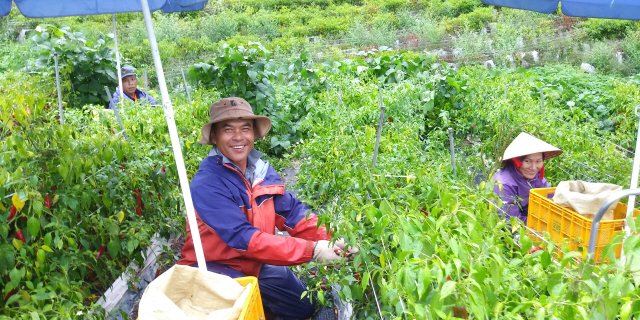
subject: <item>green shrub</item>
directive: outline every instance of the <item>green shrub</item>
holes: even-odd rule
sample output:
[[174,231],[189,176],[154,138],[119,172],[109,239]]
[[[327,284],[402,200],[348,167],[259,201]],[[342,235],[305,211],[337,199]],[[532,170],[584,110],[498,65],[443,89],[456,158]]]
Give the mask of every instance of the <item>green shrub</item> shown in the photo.
[[250,34],[254,34],[259,36],[268,40],[275,38],[278,34],[278,22],[272,13],[261,10],[256,13],[257,14],[252,15],[249,21],[247,30]]
[[622,42],[622,49],[636,69],[640,69],[640,31],[636,31],[627,35]]
[[61,78],[65,79],[65,93],[71,95],[68,105],[78,108],[88,104],[106,104],[109,100],[104,90],[104,86],[110,86],[117,81],[115,66],[115,51],[111,47],[112,36],[102,36],[98,38],[86,37],[80,32],[72,32],[68,26],[57,28],[51,25],[45,25],[37,27],[31,38],[31,47],[38,57],[35,63],[35,70],[51,74],[55,72],[54,56],[57,52],[60,69]]
[[269,43],[268,47],[273,51],[275,51],[289,54],[290,53],[303,51],[307,45],[308,41],[306,37],[279,37],[274,39]]
[[451,18],[456,17],[462,14],[469,13],[473,12],[475,8],[482,5],[481,0],[432,0],[429,5],[429,10],[436,16],[443,16]]
[[484,27],[487,23],[492,21],[494,17],[493,13],[493,9],[489,7],[478,7],[473,12],[464,14],[452,19],[445,22],[447,30],[451,32],[458,30],[464,27],[470,30],[478,31]]
[[414,34],[422,41],[430,43],[438,43],[442,38],[444,34],[444,30],[438,26],[438,21],[430,15],[426,14],[421,15],[416,17],[416,23],[408,30]]
[[208,16],[201,22],[200,31],[213,42],[218,42],[234,35],[239,32],[239,25],[237,16],[234,12],[228,11],[223,11],[222,13],[216,16]]
[[624,38],[628,31],[635,29],[635,22],[628,20],[604,19],[599,19],[591,18],[581,23],[580,26],[586,29],[589,37],[596,40],[609,39],[620,39]]
[[308,28],[311,35],[337,35],[344,32],[349,28],[350,24],[350,17],[315,17],[309,21]]
[[346,41],[351,44],[360,47],[375,46],[379,46],[383,45],[390,46],[394,45],[397,39],[396,32],[388,26],[383,24],[370,27],[365,22],[358,21],[352,25],[345,35]]

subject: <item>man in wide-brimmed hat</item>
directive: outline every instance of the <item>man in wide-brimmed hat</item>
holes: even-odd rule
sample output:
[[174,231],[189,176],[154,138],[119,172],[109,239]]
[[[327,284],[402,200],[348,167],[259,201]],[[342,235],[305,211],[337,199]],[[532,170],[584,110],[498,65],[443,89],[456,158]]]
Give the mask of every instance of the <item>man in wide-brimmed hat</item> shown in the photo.
[[[313,212],[306,218],[309,209],[285,189],[276,171],[266,162],[260,159],[262,153],[253,149],[254,141],[265,137],[272,125],[268,117],[255,115],[249,103],[241,98],[224,98],[212,104],[209,111],[210,119],[202,128],[201,144],[214,145],[209,154],[202,162],[190,185],[202,243],[208,270],[234,277],[249,275],[257,277],[263,304],[267,312],[285,319],[299,319],[311,317],[315,308],[308,295],[301,298],[307,287],[286,266],[302,264],[314,259],[318,262],[337,265],[344,258],[335,252],[342,249],[348,254],[357,253],[357,247],[349,247],[341,238],[331,244],[331,233],[324,225],[317,228],[318,218]],[[196,266],[196,259],[192,239],[187,224],[187,236],[179,264]],[[291,237],[275,236],[275,227],[289,233]]]
[[502,158],[502,162],[503,168],[494,175],[493,180],[500,183],[495,186],[494,191],[502,200],[502,208],[508,217],[515,217],[519,219],[526,225],[528,214],[529,194],[531,189],[536,188],[547,188],[551,186],[544,177],[544,161],[560,155],[563,151],[529,134],[522,132],[514,140],[506,149]]
[[123,100],[128,100],[133,101],[137,103],[145,103],[154,106],[157,104],[155,99],[150,95],[143,91],[137,88],[138,82],[137,76],[132,66],[126,66],[121,69],[121,76],[123,89],[117,87],[114,92],[111,101],[108,108],[112,110],[114,102],[116,105],[120,100],[120,90],[123,90]]

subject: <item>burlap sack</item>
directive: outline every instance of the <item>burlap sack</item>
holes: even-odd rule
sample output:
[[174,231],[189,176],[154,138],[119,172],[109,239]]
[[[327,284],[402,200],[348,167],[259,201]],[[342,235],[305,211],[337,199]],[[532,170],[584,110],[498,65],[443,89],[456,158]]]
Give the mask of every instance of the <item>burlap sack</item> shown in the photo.
[[[604,183],[592,183],[577,180],[579,181],[564,181],[559,183],[557,187],[553,198],[554,202],[559,205],[572,208],[576,212],[589,219],[593,219],[596,213],[608,196],[617,191],[622,190],[622,187],[617,185]],[[613,211],[619,202],[617,201],[609,207],[602,220],[614,220]]]
[[139,304],[139,310],[138,314],[139,320],[185,320],[189,319],[207,320],[220,319],[235,320],[239,318],[243,305],[249,294],[251,285],[244,287],[230,277],[210,272],[202,272],[197,268],[179,265],[175,265],[149,284],[144,293]]

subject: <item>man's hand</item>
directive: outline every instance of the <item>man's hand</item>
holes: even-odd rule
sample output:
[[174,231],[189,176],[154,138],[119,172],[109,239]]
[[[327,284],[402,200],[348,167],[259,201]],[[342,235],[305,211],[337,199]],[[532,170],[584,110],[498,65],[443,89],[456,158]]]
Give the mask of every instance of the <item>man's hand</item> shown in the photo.
[[336,240],[335,245],[339,247],[342,251],[344,251],[346,256],[348,260],[353,260],[353,256],[359,252],[359,248],[356,246],[349,246],[348,250],[346,249],[347,247],[347,243],[341,238],[340,238]]
[[320,240],[315,243],[313,254],[313,257],[317,262],[329,265],[334,264],[332,263],[345,259],[337,254],[337,250],[341,250],[341,248],[335,244],[333,245],[330,244],[330,241]]

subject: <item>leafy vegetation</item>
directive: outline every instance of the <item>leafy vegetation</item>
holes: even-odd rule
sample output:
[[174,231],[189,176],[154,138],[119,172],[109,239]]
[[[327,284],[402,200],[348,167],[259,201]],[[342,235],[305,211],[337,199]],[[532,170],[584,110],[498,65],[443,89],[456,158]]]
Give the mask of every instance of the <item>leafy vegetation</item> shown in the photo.
[[[246,98],[257,112],[273,120],[272,133],[255,145],[279,171],[293,158],[300,160],[299,195],[314,208],[322,208],[321,223],[330,223],[336,236],[360,245],[361,253],[341,270],[319,268],[315,278],[306,279],[320,301],[325,302],[322,279],[342,285],[340,296],[354,304],[357,319],[395,318],[626,319],[640,316],[639,290],[640,236],[616,237],[604,250],[609,262],[596,265],[584,259],[584,248],[571,253],[565,240],[554,244],[546,233],[544,242],[504,219],[496,208],[491,179],[504,148],[520,131],[532,132],[565,151],[562,156],[546,163],[546,178],[554,185],[560,181],[577,179],[627,185],[638,126],[634,106],[640,103],[640,78],[615,76],[639,66],[636,24],[593,20],[580,21],[482,5],[478,0],[352,0],[302,1],[275,0],[211,2],[203,12],[154,16],[162,59],[171,67],[187,66],[192,100],[188,104],[183,87],[171,86],[177,125],[189,178],[193,176],[209,149],[198,144],[200,126],[207,121],[209,105],[220,97],[234,95]],[[162,109],[125,104],[120,113],[131,142],[125,141],[111,111],[103,109],[102,85],[115,85],[113,54],[108,16],[65,18],[68,28],[55,19],[37,29],[23,45],[4,39],[0,48],[0,126],[0,287],[4,298],[0,318],[105,318],[95,300],[132,263],[141,264],[151,238],[185,231],[179,186]],[[120,14],[118,30],[125,62],[154,72],[139,14]],[[51,71],[53,52],[60,54],[65,104],[65,125],[59,124]],[[401,41],[416,48],[458,48],[457,53],[397,51],[392,48]],[[376,164],[372,166],[380,106],[386,106]],[[448,153],[448,128],[453,128],[457,160],[455,177]],[[26,50],[30,68],[42,74],[25,75],[12,71],[23,67],[21,52]],[[576,68],[584,59],[596,66],[599,74],[587,75]],[[490,70],[473,64],[493,57],[499,68]],[[622,66],[613,58],[619,42],[627,57]],[[533,68],[513,68],[503,56],[511,54],[519,67],[526,61]],[[13,15],[9,18],[34,28],[41,23]],[[9,39],[18,34],[8,23],[0,29]],[[614,257],[615,246],[623,244],[626,261]],[[310,265],[294,267],[304,278]],[[538,49],[540,61],[534,62],[530,52]],[[596,41],[587,51],[580,42]],[[628,220],[629,227],[635,232],[638,221]],[[513,232],[520,234],[520,244],[513,243]],[[528,253],[539,244],[543,250]],[[169,71],[169,82],[178,78]]]
[[79,108],[87,104],[108,104],[109,99],[104,90],[104,86],[110,85],[117,82],[117,78],[115,66],[115,51],[112,47],[113,35],[87,38],[82,32],[73,32],[68,25],[60,28],[49,25],[43,25],[36,28],[31,40],[32,51],[37,55],[34,66],[34,71],[55,75],[55,68],[54,55],[58,54],[58,63],[60,67],[60,76],[63,81],[64,92],[68,99],[69,105]]

